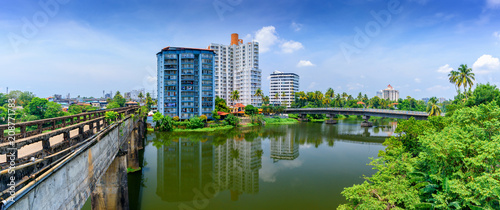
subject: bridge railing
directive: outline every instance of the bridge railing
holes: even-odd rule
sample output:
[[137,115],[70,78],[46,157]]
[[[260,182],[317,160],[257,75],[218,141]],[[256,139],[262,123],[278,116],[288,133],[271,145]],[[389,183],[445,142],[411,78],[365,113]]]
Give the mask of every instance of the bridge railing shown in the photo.
[[337,111],[349,111],[362,112],[383,113],[396,114],[417,115],[428,116],[428,113],[424,112],[416,111],[394,110],[382,109],[360,108],[349,108],[336,107],[332,108],[290,108],[285,111]]
[[[13,135],[7,135],[3,133],[10,128],[8,124],[0,125],[0,143],[7,142],[8,137],[14,137],[15,139],[19,139],[24,138],[43,133],[45,131],[49,130],[53,130],[71,125],[77,124],[81,122],[91,120],[100,117],[104,116],[105,112],[108,111],[122,112],[124,110],[130,109],[130,107],[123,107],[119,108],[94,111],[82,113],[74,115],[54,118],[31,121],[19,123],[14,123],[15,128],[20,128],[20,132]],[[35,130],[28,131],[27,128],[36,126]]]

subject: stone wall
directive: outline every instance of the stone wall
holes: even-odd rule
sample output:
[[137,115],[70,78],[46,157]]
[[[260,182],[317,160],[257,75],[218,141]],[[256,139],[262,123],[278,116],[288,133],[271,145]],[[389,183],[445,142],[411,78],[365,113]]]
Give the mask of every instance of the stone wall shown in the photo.
[[80,209],[88,199],[101,177],[106,171],[118,153],[121,147],[127,148],[126,143],[135,126],[142,121],[134,120],[129,117],[119,124],[114,125],[100,134],[96,136],[93,145],[85,149],[68,161],[44,180],[13,204],[10,208],[15,209]]

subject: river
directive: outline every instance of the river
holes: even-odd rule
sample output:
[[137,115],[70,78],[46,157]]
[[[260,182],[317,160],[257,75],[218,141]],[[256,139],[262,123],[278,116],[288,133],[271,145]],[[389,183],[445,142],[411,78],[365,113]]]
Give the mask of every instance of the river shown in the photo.
[[346,201],[340,192],[346,187],[364,182],[363,175],[369,176],[376,172],[368,164],[371,157],[377,157],[378,151],[386,148],[381,144],[387,136],[392,136],[397,123],[390,121],[375,122],[373,128],[361,128],[359,120],[339,120],[339,124],[333,125],[318,123],[301,123],[289,125],[268,125],[264,127],[247,127],[223,131],[200,133],[171,133],[152,132],[148,133],[144,150],[141,154],[142,171],[129,174],[129,200],[131,209],[285,209],[333,209]]

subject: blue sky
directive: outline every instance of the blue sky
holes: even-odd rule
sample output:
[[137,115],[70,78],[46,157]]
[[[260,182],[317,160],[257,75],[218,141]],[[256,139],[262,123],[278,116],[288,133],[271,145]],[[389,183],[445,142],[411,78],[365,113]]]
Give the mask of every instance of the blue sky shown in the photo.
[[179,46],[205,48],[211,43],[230,44],[230,33],[239,33],[243,41],[258,40],[261,46],[260,65],[263,75],[263,91],[268,94],[269,74],[275,70],[298,73],[301,77],[300,89],[304,91],[323,90],[332,87],[337,92],[346,92],[355,96],[359,91],[374,97],[376,90],[384,89],[389,83],[400,91],[400,97],[411,96],[417,98],[434,96],[452,98],[456,90],[447,80],[447,72],[463,63],[469,65],[476,73],[476,82],[500,84],[500,0],[433,1],[429,0],[367,0],[311,1],[289,0],[275,1],[243,0],[143,1],[109,1],[43,0],[39,1],[1,1],[0,6],[0,91],[20,89],[30,91],[41,97],[47,97],[54,94],[90,96],[100,97],[103,90],[124,92],[145,87],[149,91],[156,87],[156,52],[167,46]]

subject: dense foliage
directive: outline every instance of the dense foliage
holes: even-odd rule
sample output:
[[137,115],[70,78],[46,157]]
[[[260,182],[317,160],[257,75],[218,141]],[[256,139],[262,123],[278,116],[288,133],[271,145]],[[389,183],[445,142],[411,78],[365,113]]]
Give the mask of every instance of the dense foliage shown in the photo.
[[239,118],[231,114],[229,114],[229,116],[228,114],[224,120],[225,124],[233,126],[238,126],[239,124]]
[[189,124],[188,122],[187,127],[188,129],[192,129],[203,128],[204,127],[204,123],[202,118],[200,117],[193,117],[189,119]]
[[342,193],[350,203],[338,207],[341,209],[421,209],[500,209],[500,109],[495,102],[487,104],[483,104],[476,106],[459,109],[450,117],[430,117],[428,121],[419,121],[411,120],[399,122],[396,132],[402,133],[399,137],[391,137],[384,143],[387,147],[385,151],[381,151],[378,158],[370,163],[379,171],[362,184],[347,188]]
[[227,102],[223,99],[217,96],[216,95],[215,102],[215,109],[216,111],[227,112],[227,113],[230,112],[229,106],[228,108],[226,103]]
[[247,105],[245,108],[245,114],[250,115],[254,115],[259,113],[258,108],[253,106],[254,105]]

